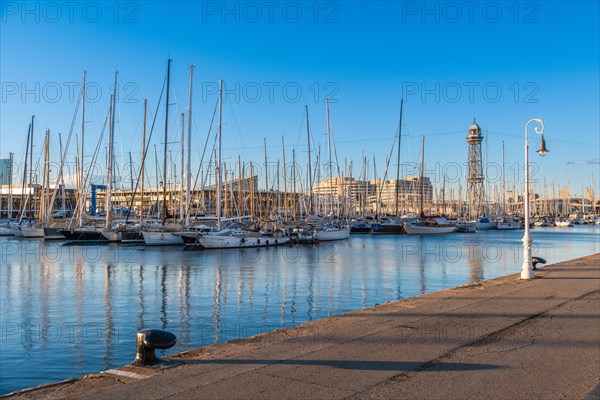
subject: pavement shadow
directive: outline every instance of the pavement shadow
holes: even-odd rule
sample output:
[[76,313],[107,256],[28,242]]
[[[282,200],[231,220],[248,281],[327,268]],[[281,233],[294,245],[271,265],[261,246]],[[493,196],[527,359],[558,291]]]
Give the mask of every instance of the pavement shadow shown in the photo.
[[199,365],[283,365],[309,366],[318,366],[329,367],[352,370],[377,371],[423,371],[425,370],[433,372],[440,371],[464,371],[495,370],[507,368],[505,366],[489,364],[473,363],[431,362],[386,361],[330,360],[283,360],[261,359],[221,359],[219,360],[176,360],[182,364]]

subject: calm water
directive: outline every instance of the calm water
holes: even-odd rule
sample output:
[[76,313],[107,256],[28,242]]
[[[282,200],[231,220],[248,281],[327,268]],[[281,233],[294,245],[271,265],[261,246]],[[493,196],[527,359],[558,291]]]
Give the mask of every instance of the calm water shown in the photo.
[[[475,234],[456,234],[437,237],[392,236],[386,237],[354,236],[348,241],[315,245],[262,249],[186,252],[178,248],[154,248],[115,246],[68,246],[40,241],[0,237],[0,305],[1,309],[0,394],[53,381],[76,377],[129,363],[135,356],[135,331],[145,327],[166,329],[178,335],[178,344],[166,354],[291,326],[307,321],[472,282],[518,272],[521,267],[522,231],[488,231]],[[600,226],[578,226],[574,228],[541,228],[533,231],[535,253],[553,263],[599,252]]]

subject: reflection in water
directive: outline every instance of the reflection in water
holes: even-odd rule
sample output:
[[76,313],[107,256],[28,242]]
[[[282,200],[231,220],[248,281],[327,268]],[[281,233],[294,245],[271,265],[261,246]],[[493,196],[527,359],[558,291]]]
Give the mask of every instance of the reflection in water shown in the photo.
[[469,276],[471,282],[477,282],[483,280],[483,256],[481,248],[473,248],[473,254],[469,255],[469,263],[468,261],[469,269]]
[[139,268],[139,276],[138,301],[138,308],[139,312],[138,317],[138,325],[137,330],[141,330],[145,328],[145,323],[144,318],[145,314],[144,291],[144,267],[142,264]]
[[105,290],[104,294],[105,320],[105,328],[104,332],[105,344],[104,365],[104,369],[108,369],[112,366],[113,352],[113,338],[115,338],[114,331],[114,326],[112,314],[112,272],[113,267],[108,264],[105,267]]
[[214,303],[213,321],[214,329],[214,342],[219,344],[222,340],[221,333],[221,265],[219,264],[215,270],[216,276],[215,276],[214,299],[213,297]]
[[[1,324],[3,328],[0,376],[0,393],[98,371],[130,363],[135,346],[135,328],[165,328],[179,337],[179,344],[167,353],[250,335],[372,305],[521,271],[522,231],[490,232],[467,235],[453,235],[445,238],[381,237],[359,237],[340,245],[332,263],[330,246],[315,245],[262,249],[249,252],[184,252],[177,248],[147,249],[135,252],[136,266],[123,260],[108,246],[92,248],[68,247],[72,255],[50,262],[36,262],[25,247],[1,254],[0,276]],[[578,227],[567,232],[558,230],[535,230],[536,252],[551,263],[599,252],[599,227]],[[26,240],[0,237],[0,250],[18,249]],[[40,341],[40,327],[62,327],[62,334],[44,331]],[[462,248],[462,257],[455,261],[452,245]],[[227,296],[235,296],[235,301],[227,308]],[[439,256],[445,245],[449,257]],[[40,363],[40,357],[53,362]]]
[[178,342],[182,348],[188,347],[190,342],[190,324],[191,320],[190,309],[190,266],[179,266],[178,273],[178,294],[179,316],[179,325],[181,334],[178,337]]
[[[85,268],[81,259],[77,259],[75,266],[75,274],[74,278],[75,282],[75,306],[76,326],[78,327],[78,331],[81,331],[83,327],[83,322],[84,314],[83,310],[84,296],[84,290],[85,284],[84,279],[85,277],[84,272]],[[77,334],[73,344],[77,354],[77,361],[78,371],[84,371],[84,350],[81,341],[81,335]]]
[[161,278],[160,282],[161,288],[161,317],[160,319],[162,323],[161,328],[164,330],[166,330],[168,322],[167,311],[167,282],[166,284],[167,276],[167,266],[163,265],[161,268]]
[[35,334],[34,329],[36,322],[34,318],[34,311],[32,302],[34,298],[33,294],[34,290],[32,284],[32,269],[31,265],[27,263],[22,266],[21,277],[21,283],[20,287],[23,288],[23,312],[22,316],[24,320],[24,332],[22,344],[25,350],[30,351],[33,349],[34,345]]
[[40,267],[40,296],[39,300],[41,323],[40,327],[41,331],[42,349],[46,349],[48,346],[48,336],[52,328],[50,325],[49,312],[50,303],[51,299],[49,294],[50,290],[50,281],[49,277],[50,273],[50,266],[43,257]]

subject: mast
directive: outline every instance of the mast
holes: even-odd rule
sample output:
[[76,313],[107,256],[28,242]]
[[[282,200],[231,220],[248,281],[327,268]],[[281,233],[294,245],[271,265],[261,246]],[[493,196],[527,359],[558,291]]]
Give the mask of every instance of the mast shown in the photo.
[[105,207],[106,212],[105,221],[105,230],[110,228],[111,199],[112,183],[112,134],[114,113],[113,106],[114,98],[112,94],[110,97],[110,109],[109,113],[110,117],[110,126],[108,134],[108,145],[106,165],[107,170],[106,181],[106,194],[105,198],[106,202]]
[[506,202],[505,195],[506,197],[505,180],[505,170],[504,149],[504,141],[502,141],[502,158],[501,179],[502,201],[502,209],[501,213],[503,216],[506,212]]
[[179,220],[182,221],[184,220],[184,214],[185,210],[184,201],[185,201],[184,196],[185,195],[184,190],[184,170],[185,148],[184,144],[185,136],[185,114],[181,112],[181,122],[182,126],[181,135],[181,159],[180,182],[180,213]]
[[113,170],[113,150],[114,138],[116,106],[116,95],[117,85],[118,71],[115,71],[115,76],[114,80],[113,93],[111,96],[110,117],[110,126],[108,138],[107,176],[106,195],[106,213],[105,228],[109,229],[111,224],[112,202],[112,184],[113,178],[112,174]]
[[292,151],[292,163],[293,167],[292,172],[293,192],[294,200],[294,207],[293,216],[294,220],[296,220],[297,200],[298,198],[296,190],[296,165],[295,148],[293,148]]
[[187,147],[188,151],[187,155],[186,176],[186,199],[185,208],[186,212],[185,225],[187,228],[189,225],[189,220],[191,197],[191,145],[192,123],[192,103],[193,93],[192,89],[193,85],[193,75],[194,65],[190,63],[189,94],[188,127]]
[[421,173],[420,177],[421,183],[421,187],[420,206],[420,215],[423,216],[424,214],[423,208],[424,196],[424,163],[424,136],[422,136],[421,151],[421,156],[422,160],[421,167]]
[[9,172],[8,176],[9,196],[9,203],[7,208],[8,210],[8,219],[12,219],[13,207],[13,194],[12,187],[13,171],[14,153],[10,152],[12,153],[9,153]]
[[288,203],[287,192],[287,184],[286,165],[285,150],[284,137],[282,134],[282,150],[283,170],[284,192],[284,197],[283,201],[284,205],[284,217],[287,223],[288,217],[288,212],[287,207]]
[[30,133],[31,137],[29,145],[29,155],[30,159],[29,166],[30,171],[29,176],[28,204],[28,219],[31,220],[32,207],[32,203],[34,199],[32,201],[33,179],[33,172],[34,174],[33,165],[33,144],[34,124],[34,120],[35,116],[32,115],[31,125],[31,129]]
[[254,220],[254,211],[255,213],[254,204],[254,183],[253,166],[253,162],[250,162],[250,180],[249,184],[250,198],[250,215],[252,215]]
[[49,136],[50,132],[48,128],[46,131],[44,143],[44,158],[43,165],[42,182],[43,186],[42,190],[40,194],[40,204],[38,212],[38,217],[40,222],[46,222],[46,214],[47,192],[49,184],[48,177],[49,162],[48,158],[49,154],[48,150],[49,142]]
[[27,182],[28,160],[28,152],[32,127],[31,122],[28,127],[25,155],[25,160],[22,179],[22,185],[20,205],[21,210],[21,214],[19,219],[19,223],[22,221],[25,210],[25,190]]
[[222,127],[222,96],[223,80],[219,80],[219,104],[218,127],[217,133],[218,141],[218,149],[216,170],[217,178],[217,229],[221,230],[221,194],[222,189],[221,162]]
[[308,181],[309,191],[309,196],[308,213],[309,215],[313,213],[313,198],[312,177],[312,173],[311,150],[310,127],[308,113],[308,107],[309,106],[305,105],[306,119],[307,132],[308,152],[308,175],[309,183]]
[[87,71],[83,71],[82,92],[82,110],[81,133],[81,144],[79,166],[79,201],[78,214],[79,226],[83,226],[84,190],[84,142],[85,120],[85,111],[86,89],[86,77]]
[[333,189],[333,174],[331,160],[331,132],[330,119],[329,108],[328,97],[326,97],[326,120],[327,124],[328,142],[328,155],[329,173],[330,209],[330,213],[334,213]]
[[238,207],[238,211],[239,215],[244,215],[245,213],[243,202],[243,189],[242,185],[243,183],[241,158],[239,154],[238,155]]
[[66,202],[65,193],[64,180],[64,176],[62,173],[62,166],[64,162],[63,151],[61,135],[60,131],[59,133],[59,149],[61,158],[60,163],[61,161],[60,175],[61,183],[60,181],[61,189],[61,207],[63,218],[66,218]]
[[395,200],[395,214],[397,218],[399,215],[399,195],[400,173],[400,159],[401,155],[400,151],[401,149],[401,135],[402,125],[403,103],[403,99],[401,99],[400,115],[398,125],[398,138],[397,161],[397,165],[396,184],[395,189],[396,187]]
[[163,173],[162,210],[162,225],[164,226],[166,221],[167,215],[166,189],[167,187],[167,158],[168,128],[168,117],[169,103],[170,81],[170,72],[171,60],[169,57],[168,62],[167,76],[166,93],[166,100],[165,107],[166,105],[165,118],[164,141]]
[[265,191],[265,218],[267,218],[269,209],[268,210],[269,204],[269,189],[268,168],[267,152],[266,145],[266,138],[264,138],[264,151],[265,173],[265,182],[266,186]]
[[144,99],[143,127],[142,150],[141,178],[141,193],[140,198],[141,196],[140,219],[140,224],[143,220],[144,208],[144,187],[145,179],[144,181],[145,169],[146,142],[146,130],[147,108],[147,99]]
[[[134,187],[133,172],[133,168],[131,151],[129,151],[129,161],[130,179],[130,185],[132,196],[134,195]],[[129,215],[129,209],[128,211],[128,217]]]

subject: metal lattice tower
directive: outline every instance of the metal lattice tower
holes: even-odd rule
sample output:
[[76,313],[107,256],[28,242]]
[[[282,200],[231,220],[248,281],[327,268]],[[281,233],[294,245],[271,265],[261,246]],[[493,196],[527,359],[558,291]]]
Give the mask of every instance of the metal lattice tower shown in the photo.
[[466,138],[468,145],[468,168],[466,180],[467,180],[467,191],[470,217],[475,217],[482,216],[484,212],[483,206],[484,194],[484,181],[481,144],[483,137],[481,134],[481,129],[474,119],[468,130],[468,134]]

